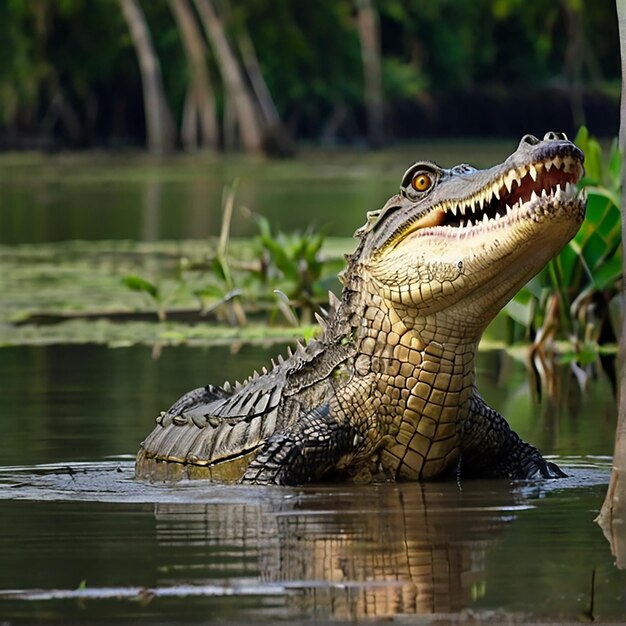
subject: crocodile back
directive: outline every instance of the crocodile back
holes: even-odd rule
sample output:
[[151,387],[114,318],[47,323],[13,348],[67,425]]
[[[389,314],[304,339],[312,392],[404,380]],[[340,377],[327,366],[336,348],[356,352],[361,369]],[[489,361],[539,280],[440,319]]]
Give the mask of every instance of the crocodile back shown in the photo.
[[183,396],[167,411],[157,417],[156,426],[141,445],[136,464],[136,477],[154,481],[190,478],[204,478],[225,482],[238,480],[261,447],[276,430],[279,404],[281,399],[281,385],[270,387],[252,382],[234,391],[211,385],[191,391]]

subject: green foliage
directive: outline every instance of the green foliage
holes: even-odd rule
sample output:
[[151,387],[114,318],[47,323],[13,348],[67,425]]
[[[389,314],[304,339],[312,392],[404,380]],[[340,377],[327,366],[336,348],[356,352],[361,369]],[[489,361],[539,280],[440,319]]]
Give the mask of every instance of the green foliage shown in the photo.
[[243,326],[248,323],[243,303],[252,311],[270,310],[271,316],[278,311],[290,325],[308,324],[330,286],[324,272],[334,280],[336,264],[324,262],[320,252],[325,240],[325,233],[274,233],[268,220],[261,216],[255,216],[259,231],[250,251],[252,258],[248,260],[233,260],[229,254],[230,228],[233,214],[237,182],[224,190],[222,226],[217,243],[212,245],[203,262],[192,262],[186,256],[179,259],[175,276],[160,276],[155,282],[134,274],[123,277],[122,284],[128,289],[144,294],[156,309],[160,320],[166,320],[168,305],[185,296],[195,296],[200,305],[200,313],[204,315],[211,313],[233,325]]
[[155,308],[159,321],[165,321],[167,316],[167,304],[175,299],[185,288],[185,284],[183,280],[173,281],[163,281],[158,284],[136,275],[128,275],[122,278],[122,284],[130,290],[139,292],[146,295]]
[[[537,343],[551,339],[569,339],[573,346],[573,354],[577,354],[580,362],[587,362],[592,354],[598,354],[597,343],[615,339],[619,332],[611,320],[611,309],[615,309],[615,300],[619,293],[622,274],[621,223],[620,204],[621,180],[620,175],[622,158],[615,140],[605,155],[597,140],[589,136],[587,129],[582,127],[574,141],[585,153],[585,175],[579,184],[587,190],[588,199],[586,219],[573,239],[555,259],[551,261],[545,270],[527,284],[504,309],[506,313],[524,333],[525,337],[533,337]],[[512,337],[520,336],[519,330],[513,328]]]
[[[596,86],[619,80],[619,50],[614,5],[610,0],[583,2],[576,0],[548,3],[544,0],[476,0],[468,3],[455,0],[377,0],[385,97],[388,103],[414,97],[427,89],[435,91],[532,85],[545,87],[556,83]],[[0,122],[5,128],[46,134],[73,117],[77,141],[93,141],[97,135],[107,139],[134,132],[141,80],[131,40],[116,0],[55,0],[31,2],[12,0],[0,3]],[[354,2],[273,0],[234,0],[215,2],[233,43],[245,29],[253,43],[263,75],[281,116],[295,127],[300,123],[317,133],[338,112],[344,111],[350,125],[357,123],[364,102],[361,46],[356,26]],[[159,60],[169,101],[176,120],[181,120],[190,74],[179,34],[167,0],[154,0],[141,2]],[[208,46],[207,59],[218,109],[224,109],[223,87],[213,53]],[[60,97],[65,104],[65,115],[59,116]]]
[[[302,307],[307,320],[310,320],[312,311],[316,309],[315,296],[322,296],[324,292],[321,281],[323,265],[320,252],[326,236],[322,233],[313,233],[308,231],[304,233],[273,233],[269,221],[262,216],[258,216],[261,269],[260,275],[263,282],[277,291],[284,293],[289,300]],[[282,309],[279,298],[279,308]]]

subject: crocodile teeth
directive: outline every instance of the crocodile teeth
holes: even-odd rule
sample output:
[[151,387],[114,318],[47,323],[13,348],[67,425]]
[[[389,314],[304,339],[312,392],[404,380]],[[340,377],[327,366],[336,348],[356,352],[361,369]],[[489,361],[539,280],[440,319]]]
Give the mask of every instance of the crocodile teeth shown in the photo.
[[531,201],[535,202],[538,198],[536,192],[533,190],[531,193]]
[[537,177],[537,170],[535,166],[531,164],[529,167],[529,169],[530,175],[533,181],[536,181]]
[[513,170],[512,170],[505,176],[504,183],[508,191],[511,192],[514,180],[520,186],[521,179],[519,175]]
[[556,189],[554,194],[557,199],[557,200],[561,200],[565,199],[566,195],[566,193],[564,189],[562,189],[560,184],[557,184]]
[[489,222],[489,218],[487,213],[484,213],[482,222],[485,223]]

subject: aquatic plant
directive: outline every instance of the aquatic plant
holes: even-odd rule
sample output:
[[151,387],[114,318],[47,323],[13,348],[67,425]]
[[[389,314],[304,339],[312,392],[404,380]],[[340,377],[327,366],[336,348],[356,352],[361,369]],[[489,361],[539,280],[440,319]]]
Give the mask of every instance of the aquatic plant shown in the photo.
[[228,249],[235,197],[239,182],[235,180],[230,186],[224,188],[222,199],[222,219],[220,233],[215,254],[210,261],[209,267],[213,282],[194,290],[194,294],[200,299],[203,314],[213,311],[219,312],[224,311],[227,319],[231,325],[245,326],[246,322],[246,315],[241,302],[242,290],[236,285],[228,254]]
[[320,252],[325,240],[325,233],[308,230],[302,233],[297,232],[293,233],[273,232],[269,221],[264,216],[256,216],[259,229],[258,241],[260,262],[259,275],[262,284],[267,285],[277,296],[276,305],[289,321],[294,320],[294,312],[287,313],[284,308],[285,303],[294,305],[300,308],[304,323],[310,323],[313,313],[319,306],[319,300],[326,296],[321,280],[324,263]]
[[140,292],[146,295],[155,308],[158,319],[161,323],[167,320],[167,304],[176,298],[185,287],[184,281],[181,280],[164,282],[166,281],[153,282],[137,275],[127,275],[122,278],[122,284],[131,290]]

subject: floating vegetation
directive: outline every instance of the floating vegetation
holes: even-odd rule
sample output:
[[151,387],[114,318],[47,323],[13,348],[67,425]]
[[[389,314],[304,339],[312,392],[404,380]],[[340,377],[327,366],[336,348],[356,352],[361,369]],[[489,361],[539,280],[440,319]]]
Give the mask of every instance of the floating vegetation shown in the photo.
[[[0,345],[97,342],[110,345],[151,344],[161,342],[168,345],[184,343],[209,344],[236,341],[281,341],[312,334],[314,327],[304,326],[296,328],[275,314],[277,297],[272,287],[264,288],[264,299],[255,296],[261,289],[258,241],[232,239],[229,243],[229,259],[236,282],[241,281],[246,298],[243,305],[247,322],[244,328],[236,328],[220,323],[220,307],[212,307],[218,298],[200,300],[197,293],[200,286],[208,290],[214,277],[209,268],[212,258],[207,250],[216,250],[216,241],[150,242],[110,241],[0,246],[0,288],[4,296],[0,301]],[[351,249],[353,242],[348,239],[327,239],[322,250],[322,264],[330,272],[341,263],[342,255]],[[155,313],[158,305],[164,308],[160,323]]]

